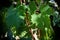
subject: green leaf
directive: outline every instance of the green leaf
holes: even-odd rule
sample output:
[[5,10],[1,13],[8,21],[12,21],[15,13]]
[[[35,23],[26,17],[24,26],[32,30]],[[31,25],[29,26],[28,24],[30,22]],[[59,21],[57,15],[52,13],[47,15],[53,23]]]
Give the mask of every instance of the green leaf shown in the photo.
[[53,14],[54,10],[48,5],[43,5],[40,7],[41,13],[45,15],[46,14],[50,15]]
[[37,14],[35,14],[31,15],[32,19],[31,17],[31,21],[34,25],[35,23],[39,28],[43,28],[44,26],[43,27],[44,24],[40,13],[38,16]]
[[31,20],[32,23],[37,25],[39,28],[50,27],[50,19],[48,15],[44,15],[38,14],[40,15],[34,14],[30,17],[32,17]]
[[42,17],[44,24],[45,27],[50,27],[51,26],[50,21],[50,19],[48,15],[44,15],[42,16],[43,18]]
[[44,8],[42,8],[41,12],[45,12],[50,8],[47,4]]
[[34,1],[31,1],[29,5],[30,10],[31,14],[32,12],[33,14],[36,9],[36,5]]
[[27,33],[28,32],[25,31],[21,32],[21,33],[20,37],[24,37]]
[[22,12],[24,11],[22,10],[19,11],[21,13],[19,14],[18,15],[18,9],[16,8],[10,7],[8,10],[6,18],[6,22],[9,27],[13,25],[18,27],[19,25],[20,27],[21,22],[23,26],[24,22],[24,16],[21,16],[24,14]]
[[35,14],[31,15],[32,19],[31,17],[31,21],[34,25],[35,22],[37,24],[38,15]]

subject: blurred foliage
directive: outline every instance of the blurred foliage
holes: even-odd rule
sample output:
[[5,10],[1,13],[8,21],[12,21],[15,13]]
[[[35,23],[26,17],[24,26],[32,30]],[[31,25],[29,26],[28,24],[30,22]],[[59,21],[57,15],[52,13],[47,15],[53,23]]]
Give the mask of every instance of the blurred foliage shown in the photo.
[[[52,36],[54,32],[53,31],[51,24],[50,15],[53,15],[54,16],[54,20],[53,21],[54,25],[58,23],[58,24],[60,28],[59,20],[60,22],[60,16],[58,17],[57,18],[58,14],[57,16],[55,11],[51,6],[50,8],[49,4],[45,3],[46,4],[41,3],[41,0],[36,0],[36,2],[35,4],[35,1],[33,0],[34,1],[29,1],[29,5],[27,5],[21,4],[23,5],[19,4],[20,3],[19,0],[17,2],[19,3],[17,3],[18,5],[17,4],[15,8],[14,5],[12,5],[7,9],[8,10],[4,12],[6,13],[2,16],[6,17],[4,19],[6,23],[7,26],[6,29],[10,29],[12,32],[14,36],[19,35],[20,38],[28,38],[32,38],[30,32],[29,34],[29,29],[31,28],[35,28],[36,25],[37,29],[38,27],[41,31],[42,29],[41,36],[40,40],[52,40],[53,38],[53,36]],[[25,20],[26,14],[26,10],[28,10],[28,15],[27,16],[30,22],[31,22],[30,27],[30,28],[28,28],[26,24],[26,18]],[[37,14],[36,11],[38,7],[39,9],[40,13]],[[38,4],[39,6],[36,5],[36,3]],[[47,2],[47,1],[48,0],[44,1]],[[35,24],[35,26],[33,25]],[[28,0],[27,1],[28,3]],[[41,5],[40,6],[40,4],[41,4]],[[23,39],[23,40],[24,40],[25,39]]]

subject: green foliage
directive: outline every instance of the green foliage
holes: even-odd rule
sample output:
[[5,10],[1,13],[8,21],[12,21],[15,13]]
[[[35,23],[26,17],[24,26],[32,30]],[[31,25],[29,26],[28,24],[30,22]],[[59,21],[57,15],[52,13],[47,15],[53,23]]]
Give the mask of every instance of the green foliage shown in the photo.
[[45,4],[46,5],[41,5],[40,9],[43,14],[45,15],[46,14],[51,15],[54,11],[50,6]]
[[[15,36],[18,35],[21,37],[26,37],[27,36],[30,37],[32,35],[30,34],[29,33],[29,29],[31,28],[35,28],[36,25],[37,28],[42,30],[42,35],[41,40],[51,40],[53,38],[49,38],[52,36],[53,31],[51,27],[51,25],[50,18],[49,18],[52,13],[53,15],[54,10],[47,4],[43,4],[38,6],[40,6],[39,10],[42,12],[37,14],[36,12],[35,12],[37,8],[36,3],[35,5],[35,1],[30,1],[29,5],[27,6],[28,5],[24,5],[20,6],[22,5],[18,5],[15,7],[13,7],[13,4],[10,8],[9,6],[7,13],[6,11],[6,23],[9,29],[10,27],[12,31],[12,32]],[[26,22],[27,19],[24,19],[27,18],[28,18],[28,20],[32,23],[28,26],[30,26],[30,28],[27,27]],[[28,9],[28,13],[27,17],[26,16],[26,9]],[[38,5],[39,4],[40,2],[39,1],[41,0],[37,0]],[[35,23],[35,26],[34,25]],[[29,35],[30,36],[28,36],[28,35]]]
[[31,1],[29,5],[30,10],[31,14],[32,12],[33,14],[36,9],[36,5],[34,1]]

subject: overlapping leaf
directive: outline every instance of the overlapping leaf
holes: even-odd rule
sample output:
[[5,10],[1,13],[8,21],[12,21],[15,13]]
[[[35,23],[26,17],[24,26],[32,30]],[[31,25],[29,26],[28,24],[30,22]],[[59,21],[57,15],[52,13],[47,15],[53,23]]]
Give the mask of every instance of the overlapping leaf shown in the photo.
[[[7,25],[11,25],[9,26],[13,25],[18,26],[20,22],[21,23],[22,23],[24,18],[24,16],[21,16],[25,13],[24,12],[20,6],[20,9],[16,8],[10,7],[8,10],[6,18]],[[18,12],[18,10],[19,10],[19,11]],[[19,16],[19,14],[20,14],[20,15]]]

